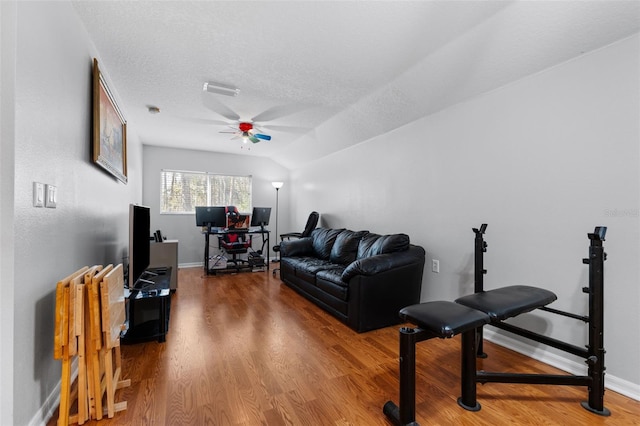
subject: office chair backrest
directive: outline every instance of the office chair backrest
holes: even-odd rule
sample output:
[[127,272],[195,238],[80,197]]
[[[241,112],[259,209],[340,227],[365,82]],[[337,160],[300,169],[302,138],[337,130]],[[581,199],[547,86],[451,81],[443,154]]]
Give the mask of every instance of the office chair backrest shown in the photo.
[[310,236],[312,231],[316,228],[319,218],[319,213],[315,211],[313,211],[309,216],[307,223],[304,230],[301,235],[302,237],[306,237]]
[[228,228],[231,223],[231,225],[235,223],[239,215],[239,212],[236,206],[227,206],[225,207],[225,211],[227,218],[227,226]]

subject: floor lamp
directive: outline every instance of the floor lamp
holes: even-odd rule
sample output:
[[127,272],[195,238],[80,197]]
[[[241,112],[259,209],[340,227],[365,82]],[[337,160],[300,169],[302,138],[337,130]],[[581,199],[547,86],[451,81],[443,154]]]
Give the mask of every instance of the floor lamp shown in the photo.
[[[283,186],[284,182],[279,182],[275,181],[277,182],[272,182],[272,186],[276,189],[276,213],[275,230],[275,234],[276,242],[275,246],[277,246],[278,230],[278,203],[279,189]],[[279,262],[279,250],[276,250],[276,259],[274,259],[274,262]]]

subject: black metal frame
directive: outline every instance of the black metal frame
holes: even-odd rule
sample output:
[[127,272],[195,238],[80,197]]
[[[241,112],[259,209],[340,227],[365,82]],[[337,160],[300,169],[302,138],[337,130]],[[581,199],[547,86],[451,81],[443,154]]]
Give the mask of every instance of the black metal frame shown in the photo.
[[[589,316],[585,317],[545,307],[541,310],[580,320],[589,324],[589,343],[585,349],[515,326],[498,321],[487,324],[584,358],[588,368],[587,376],[511,373],[494,373],[476,370],[476,357],[485,357],[482,346],[482,327],[461,332],[461,395],[457,403],[468,411],[478,411],[481,407],[477,400],[477,383],[515,383],[584,386],[588,387],[588,400],[580,403],[585,409],[602,416],[610,416],[610,411],[604,407],[604,327],[603,316],[604,262],[606,258],[602,243],[605,239],[606,227],[596,227],[594,233],[587,234],[590,241],[588,258],[583,259],[583,263],[589,265],[589,287],[582,288],[584,292],[589,294]],[[415,419],[415,344],[441,335],[419,328],[402,327],[399,331],[399,373],[400,385],[399,406],[389,400],[383,407],[383,412],[396,426],[419,426]],[[483,236],[488,225],[484,224],[478,229],[474,228],[475,237],[475,292],[484,292],[483,277],[487,273],[483,265],[483,254],[488,250]]]
[[[419,328],[402,327],[400,331],[399,356],[399,373],[400,381],[399,406],[389,400],[383,407],[383,412],[396,426],[419,426],[415,419],[415,344],[436,337],[442,337],[430,331]],[[463,352],[462,360],[461,391],[461,396],[458,400],[458,404],[471,411],[478,411],[482,407],[477,402],[475,381],[468,380],[476,377],[475,352],[475,342],[476,330],[472,328],[461,333],[462,343],[461,348]],[[463,351],[470,351],[466,357]]]
[[[233,231],[219,230],[208,226],[203,228],[202,232],[205,236],[204,257],[204,271],[206,275],[213,275],[218,272],[238,270],[239,268],[235,265],[224,270],[209,269],[210,245],[210,235],[215,235],[219,238],[226,233],[238,233],[242,232],[251,235],[261,234],[262,239],[261,251],[256,252],[261,255],[266,253],[266,268],[268,271],[269,267],[270,257],[269,250],[264,251],[265,244],[269,248],[270,235],[270,231],[261,226],[260,229],[250,229],[247,231],[231,230]],[[247,267],[251,267],[250,262],[247,263]],[[249,248],[248,252],[252,252],[252,248]]]
[[[582,402],[584,408],[599,415],[608,416],[611,412],[604,407],[604,353],[604,323],[603,319],[604,295],[604,263],[606,256],[602,243],[605,239],[606,227],[596,227],[594,233],[587,234],[590,241],[588,258],[583,259],[583,263],[589,265],[589,287],[583,288],[583,292],[589,294],[589,315],[586,317],[546,307],[541,309],[548,312],[580,320],[589,323],[589,341],[586,349],[573,345],[500,321],[492,321],[489,325],[583,358],[588,366],[587,376],[507,373],[497,373],[478,371],[473,374],[462,374],[463,387],[473,386],[477,383],[518,383],[582,386],[588,386],[588,401]],[[483,256],[486,251],[487,246],[483,238],[487,225],[483,224],[480,230],[473,228],[476,235],[475,250],[475,292],[483,292],[483,277],[486,271],[483,266]],[[477,357],[485,357],[482,348],[482,331],[480,327],[475,334],[478,338],[475,353]],[[463,348],[463,363],[468,362],[465,357],[471,357],[469,348]],[[466,341],[467,345],[474,344]]]
[[[483,279],[487,271],[484,267],[484,254],[487,250],[487,244],[484,240],[483,236],[488,225],[483,223],[479,229],[473,227],[473,232],[475,233],[474,248],[474,292],[478,293],[483,291],[484,285]],[[486,358],[487,356],[483,351],[483,328],[479,328],[476,330],[477,356],[480,358]]]

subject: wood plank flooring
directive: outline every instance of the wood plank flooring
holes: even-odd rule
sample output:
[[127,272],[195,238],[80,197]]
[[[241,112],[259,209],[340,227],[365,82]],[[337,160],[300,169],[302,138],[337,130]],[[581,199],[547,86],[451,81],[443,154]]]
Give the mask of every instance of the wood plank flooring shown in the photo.
[[[131,379],[133,385],[120,391],[117,400],[128,401],[128,409],[108,419],[86,423],[93,425],[391,425],[381,411],[386,400],[398,401],[398,325],[362,334],[356,333],[284,285],[269,272],[253,272],[206,277],[200,268],[179,269],[179,288],[172,298],[170,328],[166,343],[153,342],[123,346],[123,377]],[[460,342],[459,337],[449,340],[433,339],[417,345],[416,420],[425,425],[640,425],[640,403],[610,391],[605,392],[605,405],[613,414],[609,417],[602,417],[582,409],[580,402],[587,399],[587,390],[581,387],[499,384],[478,385],[478,400],[483,408],[478,412],[469,412],[458,407]],[[562,373],[554,368],[487,342],[484,347],[490,358],[478,361],[479,368],[494,371]],[[56,413],[47,425],[56,425]]]

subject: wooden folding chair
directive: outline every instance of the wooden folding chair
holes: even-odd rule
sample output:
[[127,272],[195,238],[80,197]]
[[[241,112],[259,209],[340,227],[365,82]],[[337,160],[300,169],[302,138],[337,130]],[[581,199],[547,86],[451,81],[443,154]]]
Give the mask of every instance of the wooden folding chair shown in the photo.
[[102,320],[102,329],[104,352],[104,362],[107,414],[110,419],[115,413],[127,409],[127,401],[115,403],[115,391],[131,384],[130,379],[120,380],[122,371],[120,345],[120,336],[126,320],[124,298],[124,289],[123,268],[121,263],[104,276],[100,285],[100,292]]
[[[127,401],[115,403],[115,394],[116,390],[130,385],[130,380],[120,380],[121,373],[120,332],[124,328],[125,318],[123,269],[121,264],[116,267],[97,265],[90,268],[86,266],[58,282],[56,288],[56,309],[54,339],[54,358],[62,360],[62,374],[58,426],[66,426],[72,423],[82,424],[91,419],[101,420],[105,413],[111,418],[118,412],[127,408]],[[72,382],[71,364],[77,359],[78,379]],[[106,411],[103,403],[105,397]]]
[[85,338],[87,369],[87,380],[89,400],[89,411],[90,417],[97,420],[101,420],[103,416],[102,396],[103,396],[102,380],[104,369],[104,363],[100,361],[104,356],[99,354],[103,349],[102,341],[101,320],[99,285],[105,275],[113,269],[113,265],[110,264],[93,274],[85,273],[85,290],[87,301],[85,312]]
[[70,322],[70,338],[77,347],[78,366],[77,389],[77,423],[81,425],[90,419],[88,378],[87,371],[85,324],[85,301],[86,297],[85,290],[85,279],[92,276],[97,271],[103,268],[101,265],[96,265],[84,271],[84,274],[79,274],[71,279],[69,284],[70,302],[73,306],[70,311],[73,312],[73,321]]
[[85,266],[57,283],[56,290],[55,324],[54,337],[54,358],[62,360],[62,366],[58,425],[63,426],[78,422],[78,413],[70,413],[73,403],[78,397],[78,386],[72,387],[71,376],[71,364],[78,351],[78,343],[76,333],[76,316],[82,313],[77,313],[76,291],[71,291],[70,283],[85,273],[89,268]]

